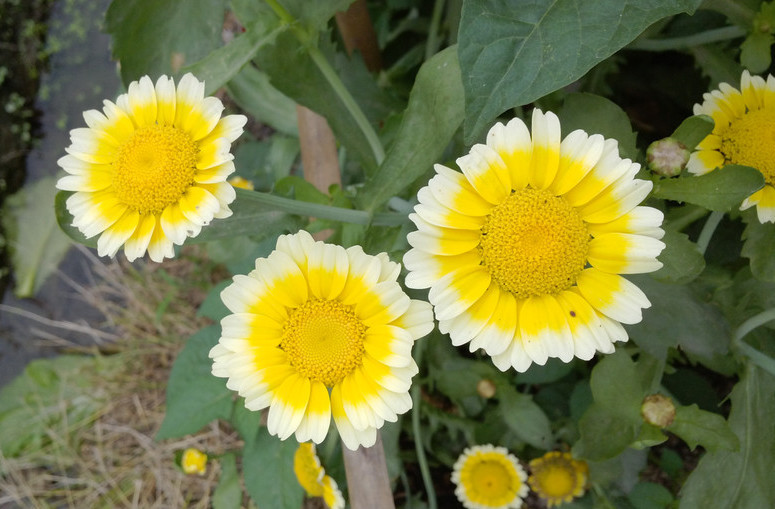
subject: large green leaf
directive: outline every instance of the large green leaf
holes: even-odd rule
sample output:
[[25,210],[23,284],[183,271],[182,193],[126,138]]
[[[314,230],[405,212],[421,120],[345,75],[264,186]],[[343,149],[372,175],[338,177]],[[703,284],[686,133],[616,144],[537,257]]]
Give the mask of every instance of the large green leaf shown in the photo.
[[291,135],[298,136],[296,109],[296,103],[272,86],[268,76],[251,65],[247,65],[232,78],[226,86],[227,91],[237,104],[257,120],[283,133]]
[[667,229],[663,241],[666,246],[658,258],[663,263],[663,267],[653,274],[654,278],[670,283],[685,284],[696,278],[705,269],[705,260],[697,245],[689,239],[686,234]]
[[705,137],[711,133],[715,125],[712,117],[705,115],[696,115],[686,118],[673,133],[671,137],[683,144],[687,150],[693,150]]
[[366,184],[358,196],[358,202],[364,209],[373,210],[404,189],[411,182],[426,173],[440,157],[463,119],[463,91],[460,79],[460,70],[454,48],[448,48],[430,59],[420,68],[397,136],[378,171]]
[[57,192],[54,177],[42,179],[24,188],[9,198],[3,208],[2,223],[7,233],[10,256],[16,282],[14,293],[21,298],[34,296],[47,277],[55,271],[72,243],[57,225],[57,220],[54,210],[54,203]]
[[720,450],[737,450],[739,446],[738,438],[732,431],[726,420],[719,414],[702,410],[696,404],[688,406],[680,406],[676,408],[675,420],[667,429],[681,438],[693,449],[700,445],[710,452],[716,452]]
[[633,131],[628,115],[617,105],[608,99],[597,95],[586,93],[575,93],[567,96],[562,108],[558,112],[564,136],[576,129],[581,129],[590,134],[600,134],[607,138],[617,139],[620,155],[624,158],[635,159],[637,154],[636,135]]
[[554,0],[550,2],[533,0],[471,0],[463,4],[459,35],[459,53],[466,99],[466,114],[465,129],[467,142],[472,142],[495,117],[510,108],[531,102],[578,79],[595,65],[633,40],[647,27],[661,18],[682,12],[693,12],[702,0]]
[[728,422],[739,439],[741,448],[736,451],[722,451],[706,453],[683,487],[680,507],[685,508],[713,507],[756,508],[775,507],[775,483],[771,483],[775,462],[775,435],[772,431],[772,426],[775,421],[775,393],[772,389],[775,379],[769,374],[749,363],[743,376],[731,393],[732,408]]
[[741,254],[750,260],[750,265],[753,275],[758,279],[771,282],[775,281],[775,247],[775,224],[771,223],[760,223],[754,211],[747,211],[744,216],[747,224],[746,228],[743,234],[744,243]]
[[226,0],[114,0],[108,9],[105,22],[105,29],[113,38],[112,54],[121,64],[120,69],[122,80],[126,84],[148,74],[155,80],[161,74],[177,76],[183,66],[197,62],[222,44],[221,39]]
[[511,387],[507,387],[499,384],[496,393],[500,403],[499,407],[501,415],[508,428],[520,439],[529,444],[540,449],[550,449],[554,441],[550,422],[544,411],[535,403],[530,395],[520,394]]
[[233,404],[231,391],[227,388],[224,380],[211,375],[212,362],[208,356],[209,351],[218,341],[220,334],[220,326],[211,326],[199,331],[190,338],[174,362],[166,389],[167,407],[164,420],[156,436],[158,440],[179,437],[196,432],[214,419],[227,419],[231,416]]
[[220,457],[220,467],[221,465],[220,479],[218,485],[213,493],[212,502],[213,509],[242,509],[242,488],[239,475],[236,464],[236,458],[234,453],[229,453]]
[[276,436],[272,436],[264,429],[258,429],[256,438],[246,444],[243,453],[243,472],[246,488],[251,497],[258,507],[282,509],[297,509],[301,506],[304,496],[304,491],[297,481],[293,468],[293,458],[298,445],[295,439],[281,441]]
[[702,206],[708,209],[718,211],[728,211],[739,206],[744,199],[764,186],[764,178],[759,171],[749,167],[734,165],[728,165],[721,169],[716,170],[701,176],[686,176],[668,179],[660,179],[654,182],[653,195],[658,198],[690,203]]

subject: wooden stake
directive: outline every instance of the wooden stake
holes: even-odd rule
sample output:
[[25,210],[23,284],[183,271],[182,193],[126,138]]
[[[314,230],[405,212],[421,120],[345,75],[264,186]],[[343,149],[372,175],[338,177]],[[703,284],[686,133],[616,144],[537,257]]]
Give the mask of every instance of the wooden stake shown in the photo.
[[389,481],[381,435],[378,430],[377,440],[374,446],[367,448],[360,447],[355,452],[343,447],[343,452],[351,509],[395,509],[393,497]]
[[381,70],[382,66],[381,57],[375,32],[367,7],[366,0],[357,0],[350,5],[347,11],[336,14],[336,22],[349,56],[355,50],[359,50],[369,71],[374,72]]

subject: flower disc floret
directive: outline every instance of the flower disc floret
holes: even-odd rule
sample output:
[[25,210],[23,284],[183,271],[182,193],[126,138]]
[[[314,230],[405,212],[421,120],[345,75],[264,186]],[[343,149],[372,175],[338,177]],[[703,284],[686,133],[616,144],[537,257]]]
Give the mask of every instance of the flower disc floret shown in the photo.
[[492,126],[485,144],[474,145],[468,154],[456,160],[461,172],[436,164],[436,174],[418,193],[418,203],[410,217],[418,229],[407,236],[411,248],[403,258],[408,271],[406,286],[427,289],[442,333],[448,333],[454,345],[469,344],[470,350],[484,349],[501,371],[511,367],[524,372],[533,362],[542,365],[551,357],[567,362],[576,357],[587,360],[597,352],[612,353],[614,343],[629,338],[621,323],[637,323],[650,304],[643,292],[621,275],[651,272],[662,266],[656,258],[664,248],[661,211],[639,205],[651,191],[652,183],[634,178],[640,166],[619,156],[617,141],[576,130],[561,139],[559,121],[553,113],[532,112],[532,134],[520,119]]
[[299,442],[312,441],[318,444],[326,437],[332,416],[345,445],[351,449],[375,444],[377,430],[387,421],[394,422],[412,406],[408,391],[417,367],[411,355],[413,343],[434,328],[430,304],[408,298],[397,282],[401,266],[388,260],[387,254],[367,255],[358,245],[347,249],[316,241],[305,231],[296,234],[279,236],[275,250],[266,257],[256,260],[256,269],[249,274],[235,276],[233,283],[221,293],[222,301],[233,312],[222,320],[222,337],[210,352],[215,376],[228,378],[227,385],[245,398],[246,407],[254,411],[269,407],[267,429],[284,440],[294,433]]
[[759,222],[775,222],[775,77],[769,75],[766,81],[758,76],[752,76],[747,70],[742,73],[740,90],[722,82],[717,89],[703,95],[703,103],[694,105],[694,115],[710,115],[714,121],[714,130],[700,142],[690,157],[687,167],[690,173],[701,175],[730,164],[750,166],[760,171],[765,179],[765,186],[746,198],[741,205],[741,211],[755,206]]
[[528,495],[527,477],[525,471],[519,464],[516,458],[503,447],[495,447],[489,444],[466,448],[454,465],[451,479],[456,486],[455,492],[458,499],[467,509],[517,509],[522,506],[523,500]]
[[546,502],[547,506],[551,507],[572,501],[574,498],[583,496],[587,482],[588,474],[588,467],[586,462],[573,459],[570,454],[557,451],[552,451],[539,458],[532,460],[529,465],[531,472],[528,482],[533,491]]
[[247,119],[241,115],[220,116],[224,107],[218,98],[204,96],[204,83],[187,73],[176,86],[172,79],[162,76],[154,83],[146,76],[130,84],[127,93],[119,96],[116,102],[105,101],[103,111],[90,110],[83,113],[87,128],[72,129],[71,144],[58,162],[67,174],[57,182],[57,188],[74,193],[66,200],[66,207],[73,217],[73,225],[88,238],[98,236],[97,247],[100,256],[114,256],[122,246],[129,261],[148,254],[155,262],[174,256],[173,244],[181,245],[186,238],[195,236],[215,218],[224,218],[232,215],[228,205],[235,199],[235,190],[226,180],[234,170],[230,146],[240,135]]

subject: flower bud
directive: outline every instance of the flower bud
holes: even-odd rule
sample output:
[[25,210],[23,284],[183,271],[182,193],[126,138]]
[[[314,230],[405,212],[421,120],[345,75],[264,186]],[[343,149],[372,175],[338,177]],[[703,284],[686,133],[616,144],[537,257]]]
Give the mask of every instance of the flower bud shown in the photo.
[[477,384],[476,388],[477,392],[482,398],[486,399],[490,399],[495,395],[496,391],[496,386],[491,380],[487,379],[481,379]]
[[654,142],[648,147],[646,155],[649,169],[656,174],[667,177],[671,177],[679,175],[686,165],[690,157],[690,153],[684,145],[676,139],[668,137]]
[[668,397],[661,394],[652,394],[644,398],[641,408],[641,414],[645,422],[661,428],[665,428],[671,425],[674,421],[676,410],[672,400]]
[[208,458],[207,454],[194,448],[188,448],[183,453],[180,460],[180,465],[184,473],[189,474],[194,474],[203,475],[206,471],[206,465]]

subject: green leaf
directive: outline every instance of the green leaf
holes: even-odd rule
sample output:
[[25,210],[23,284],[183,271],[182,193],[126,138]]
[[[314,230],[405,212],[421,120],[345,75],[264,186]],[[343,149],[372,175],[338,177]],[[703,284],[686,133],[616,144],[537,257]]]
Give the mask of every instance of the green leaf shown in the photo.
[[700,176],[685,176],[669,179],[661,179],[654,182],[653,197],[691,203],[716,211],[728,211],[733,208],[737,208],[744,199],[763,187],[764,179],[761,173],[753,168],[736,165],[729,165]]
[[747,224],[743,235],[744,243],[741,254],[750,260],[750,267],[753,274],[757,279],[770,282],[775,282],[775,258],[773,254],[775,251],[775,224],[771,223],[760,223],[754,211],[748,211],[743,215]]
[[245,398],[238,398],[235,403],[234,407],[234,411],[230,422],[240,435],[246,446],[253,443],[258,436],[265,433],[260,430],[262,426],[262,411],[256,411],[250,410],[245,407]]
[[106,14],[105,30],[112,35],[112,49],[114,58],[120,61],[121,76],[125,86],[146,74],[155,79],[162,74],[179,76],[181,67],[199,61],[220,45],[226,1],[222,0],[113,0]]
[[311,2],[308,0],[280,0],[280,2],[289,12],[295,19],[312,27],[322,27],[338,12],[346,10],[354,0],[318,0]]
[[635,416],[640,423],[639,411],[642,399],[646,392],[641,380],[637,375],[636,363],[632,361],[628,354],[622,350],[617,350],[616,352],[603,358],[592,371],[590,385],[595,402],[602,406],[628,416]]
[[156,436],[156,440],[181,437],[198,431],[214,419],[229,419],[233,408],[232,393],[226,386],[224,380],[211,375],[212,362],[208,356],[210,349],[219,341],[220,327],[215,325],[201,330],[192,336],[174,361],[166,391],[166,415]]
[[518,438],[531,445],[540,449],[550,449],[553,443],[553,435],[551,429],[551,423],[545,413],[533,400],[531,396],[517,392],[513,387],[498,384],[496,394],[499,401],[500,413],[506,425]]
[[231,313],[230,312],[221,299],[220,295],[223,290],[233,282],[230,278],[229,280],[222,281],[209,290],[204,300],[197,311],[197,316],[210,318],[212,321],[218,322],[227,315]]
[[563,105],[557,114],[560,120],[564,136],[577,129],[581,129],[590,134],[600,134],[607,138],[616,139],[619,143],[619,152],[623,158],[635,159],[637,154],[636,135],[632,130],[629,118],[625,112],[617,105],[604,97],[587,93],[575,93],[567,96]]
[[55,215],[58,226],[71,240],[89,247],[96,249],[98,236],[95,236],[87,239],[80,231],[72,225],[73,217],[67,209],[66,206],[67,199],[75,193],[68,191],[58,191],[55,196]]
[[280,25],[275,18],[261,17],[251,26],[247,27],[246,32],[238,36],[230,43],[213,51],[200,61],[183,69],[183,71],[192,73],[199,79],[205,82],[205,94],[210,95],[233,78],[253,57],[260,47],[273,41],[277,34],[286,29],[287,25]]
[[649,482],[640,482],[634,486],[632,490],[628,495],[628,499],[635,509],[667,509],[673,501],[673,496],[669,490],[660,484]]
[[696,278],[705,269],[705,260],[697,245],[689,239],[686,234],[667,229],[662,241],[667,245],[658,258],[663,264],[662,268],[651,275],[655,278],[665,282],[677,284],[685,284]]
[[699,5],[701,0],[590,0],[582,2],[575,0],[557,0],[550,2],[496,2],[492,0],[471,0],[463,4],[459,35],[459,51],[466,105],[465,133],[467,142],[473,142],[481,131],[498,115],[510,108],[529,103],[580,78],[595,65],[629,43],[651,24],[662,18],[682,12],[693,12]]
[[239,475],[236,464],[236,456],[232,453],[228,453],[220,457],[220,468],[221,466],[220,479],[218,485],[213,493],[212,503],[213,509],[241,509],[242,505],[242,488]]
[[673,133],[671,137],[683,144],[690,152],[706,137],[711,133],[715,125],[712,117],[705,115],[696,115],[686,118]]
[[366,184],[357,197],[358,203],[368,210],[373,210],[404,190],[409,183],[425,174],[440,157],[463,119],[463,93],[460,77],[460,70],[454,48],[447,48],[430,59],[420,68],[398,133],[380,168]]
[[622,416],[620,413],[594,403],[584,414],[579,423],[580,438],[572,448],[574,456],[593,461],[603,461],[614,457],[622,453],[632,443],[637,439],[640,426],[640,421]]
[[247,443],[243,453],[243,472],[246,488],[252,499],[258,507],[282,509],[297,509],[301,506],[304,496],[304,491],[297,481],[293,468],[293,460],[298,444],[294,439],[283,441],[274,436],[269,435],[265,429],[260,429],[254,441]]
[[740,47],[740,63],[753,73],[761,73],[767,70],[771,63],[771,47],[775,40],[772,34],[759,32],[754,31],[744,40]]
[[772,424],[775,420],[775,391],[771,390],[775,383],[775,378],[749,362],[744,374],[731,393],[732,407],[728,423],[740,441],[740,450],[707,452],[687,480],[682,490],[681,508],[716,507],[756,508],[775,507],[775,484],[771,482],[775,452],[775,435],[772,431]]
[[14,292],[17,297],[21,298],[34,296],[48,276],[55,272],[59,263],[64,257],[71,245],[71,240],[57,227],[57,219],[53,209],[56,196],[55,179],[51,177],[42,179],[24,188],[8,198],[3,208],[2,223],[7,233],[10,256],[16,282]]
[[710,358],[717,354],[728,352],[730,334],[728,324],[716,307],[700,301],[687,286],[667,284],[659,282],[647,276],[629,276],[631,280],[644,291],[652,304],[651,308],[643,310],[643,320],[639,323],[627,327],[633,341],[642,349],[654,357],[661,359],[666,357],[668,348],[678,346],[702,358]]
[[731,430],[726,420],[719,414],[702,410],[695,404],[690,406],[678,406],[676,410],[675,421],[665,429],[677,435],[687,443],[692,450],[700,445],[710,452],[716,452],[722,450],[728,450],[733,451],[739,449],[739,442],[736,435]]
[[268,76],[251,65],[247,65],[227,83],[226,89],[232,99],[243,109],[257,120],[273,128],[282,133],[298,137],[296,110],[296,103],[274,87],[271,83]]

